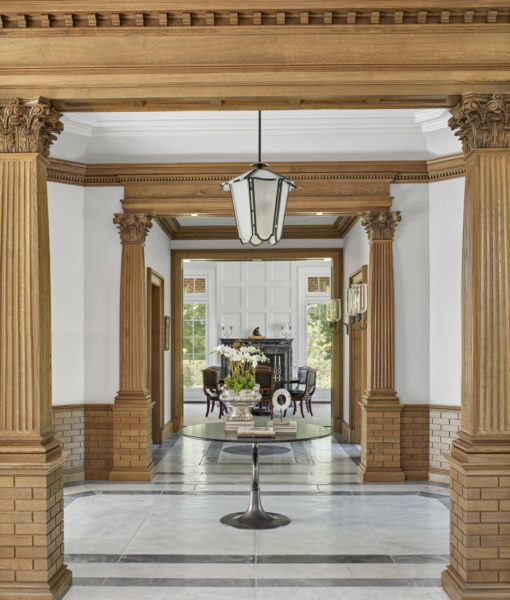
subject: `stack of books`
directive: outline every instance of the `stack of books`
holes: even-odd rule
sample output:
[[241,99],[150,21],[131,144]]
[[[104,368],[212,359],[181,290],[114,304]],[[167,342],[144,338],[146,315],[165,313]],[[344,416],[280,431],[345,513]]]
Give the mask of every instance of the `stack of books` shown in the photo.
[[252,426],[250,427],[239,427],[237,431],[238,438],[239,437],[268,438],[275,437],[275,429],[271,426]]
[[253,419],[251,420],[226,420],[224,425],[224,429],[226,433],[237,433],[239,427],[253,427],[255,423]]
[[297,433],[297,421],[280,421],[274,420],[272,423],[273,429],[278,433]]

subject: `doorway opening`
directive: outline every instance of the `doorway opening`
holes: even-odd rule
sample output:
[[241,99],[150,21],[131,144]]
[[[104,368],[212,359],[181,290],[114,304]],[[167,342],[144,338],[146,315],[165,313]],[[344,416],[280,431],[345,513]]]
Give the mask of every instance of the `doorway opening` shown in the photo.
[[[317,388],[313,396],[311,413],[304,405],[305,418],[330,425],[341,432],[342,409],[341,392],[341,334],[330,327],[326,319],[326,302],[333,297],[340,297],[341,283],[341,250],[269,250],[173,251],[172,304],[172,320],[175,325],[172,350],[172,413],[175,427],[205,421],[206,399],[203,391],[202,370],[215,365],[222,369],[221,357],[212,351],[222,342],[229,344],[238,339],[245,343],[259,346],[268,355],[273,370],[276,362],[284,380],[296,379],[299,367],[307,366],[317,370]],[[220,417],[217,405],[206,421]],[[257,328],[262,337],[249,339]],[[299,402],[295,418],[301,418]]]
[[147,272],[147,341],[148,345],[147,358],[148,389],[153,403],[152,416],[152,443],[161,444],[163,440],[164,414],[164,295],[164,278],[152,269],[148,267]]

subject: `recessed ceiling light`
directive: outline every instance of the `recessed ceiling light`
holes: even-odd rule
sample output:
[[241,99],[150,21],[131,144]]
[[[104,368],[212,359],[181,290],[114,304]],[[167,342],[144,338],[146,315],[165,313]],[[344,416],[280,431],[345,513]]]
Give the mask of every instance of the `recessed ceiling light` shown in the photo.
[[318,216],[322,216],[325,214],[322,212],[316,212],[316,215]]
[[191,217],[197,217],[198,215],[198,213],[191,213]]

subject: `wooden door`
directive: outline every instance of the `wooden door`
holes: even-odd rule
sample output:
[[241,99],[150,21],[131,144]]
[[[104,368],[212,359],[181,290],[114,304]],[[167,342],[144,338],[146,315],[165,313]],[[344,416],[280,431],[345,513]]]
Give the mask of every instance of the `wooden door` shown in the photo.
[[164,278],[148,267],[147,272],[147,338],[148,343],[147,358],[148,388],[153,402],[152,419],[152,440],[154,444],[161,444],[164,424]]
[[[362,395],[366,392],[367,376],[367,346],[366,313],[360,323],[362,329],[350,327],[349,336],[349,443],[354,444],[361,444],[361,413],[360,402]],[[365,264],[352,274],[349,279],[349,285],[360,283],[367,283],[368,277],[368,269]]]

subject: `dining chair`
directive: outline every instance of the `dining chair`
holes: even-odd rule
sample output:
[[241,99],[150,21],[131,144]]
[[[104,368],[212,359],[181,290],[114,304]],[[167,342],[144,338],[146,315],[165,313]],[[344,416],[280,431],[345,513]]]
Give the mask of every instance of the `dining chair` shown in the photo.
[[207,406],[206,411],[206,418],[209,414],[209,413],[214,411],[216,400],[219,404],[219,418],[222,418],[224,412],[228,412],[227,408],[221,399],[222,387],[220,383],[220,374],[221,368],[218,366],[211,366],[202,370],[203,390],[206,397]]
[[273,371],[266,368],[260,368],[258,365],[255,371],[255,381],[260,387],[260,392],[262,396],[259,406],[262,408],[261,404],[266,404],[266,408],[269,408],[270,415],[272,415],[272,397],[274,390],[275,384]]

